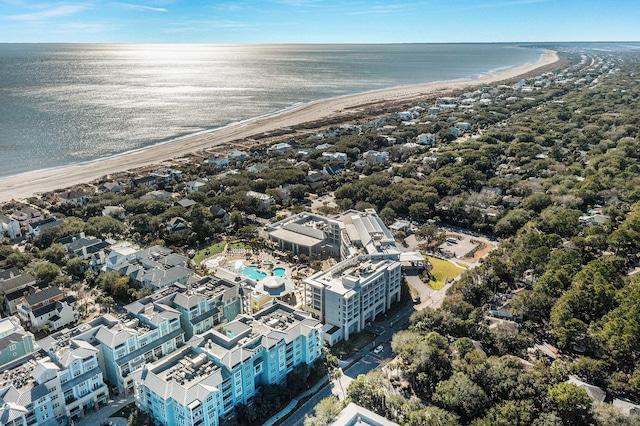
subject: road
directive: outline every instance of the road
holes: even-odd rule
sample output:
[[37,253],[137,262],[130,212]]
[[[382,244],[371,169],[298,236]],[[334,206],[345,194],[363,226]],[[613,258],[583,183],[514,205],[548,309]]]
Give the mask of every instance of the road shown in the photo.
[[[394,333],[407,328],[410,314],[417,310],[428,308],[435,309],[440,307],[446,296],[447,291],[459,277],[458,277],[438,291],[423,283],[418,274],[405,274],[408,283],[420,293],[421,304],[417,305],[408,305],[398,313],[381,322],[375,322],[369,329],[380,335],[375,342],[355,355],[363,357],[343,371],[343,375],[338,379],[334,379],[322,388],[304,404],[296,410],[281,424],[285,426],[303,426],[305,414],[311,413],[316,405],[323,399],[333,395],[343,399],[349,384],[360,374],[365,374],[370,371],[384,366],[393,359],[390,342]],[[406,239],[407,245],[402,247],[401,251],[409,251],[416,250],[418,245],[413,234]],[[493,242],[489,237],[476,235],[470,236],[465,234],[465,237],[489,242]],[[375,355],[372,351],[378,344],[383,344],[384,350],[380,353]],[[478,264],[466,262],[456,258],[456,262],[466,263],[471,269]],[[447,231],[463,234],[462,230],[455,228],[448,228]],[[393,323],[393,327],[389,326]]]
[[[414,305],[408,305],[398,313],[381,322],[374,323],[372,329],[382,329],[383,331],[375,341],[357,354],[356,357],[361,356],[362,358],[355,362],[350,367],[343,370],[343,374],[339,381],[334,379],[322,388],[312,397],[305,403],[291,414],[285,421],[280,424],[283,426],[303,426],[305,414],[312,413],[315,406],[323,399],[333,395],[343,399],[349,383],[361,374],[365,374],[377,368],[382,367],[392,360],[394,356],[392,352],[390,342],[394,333],[407,328],[407,324],[409,317],[415,310]],[[373,354],[373,348],[381,344],[383,345],[383,350],[378,354]]]

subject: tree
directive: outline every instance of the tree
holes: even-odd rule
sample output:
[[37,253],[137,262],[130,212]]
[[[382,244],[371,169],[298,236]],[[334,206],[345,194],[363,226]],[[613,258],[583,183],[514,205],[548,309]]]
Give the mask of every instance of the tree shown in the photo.
[[531,215],[529,211],[517,208],[512,210],[511,210],[496,223],[494,230],[497,235],[504,236],[508,236],[514,234],[531,219]]
[[512,400],[506,400],[491,408],[484,417],[476,420],[471,424],[475,426],[529,426],[535,416],[535,408],[532,402],[527,400],[514,401]]
[[238,229],[245,225],[244,224],[244,219],[241,212],[237,210],[233,210],[230,215],[230,216],[229,220],[231,225],[236,229]]
[[127,276],[121,276],[116,279],[111,288],[111,293],[113,297],[121,301],[126,302],[130,302],[135,296],[135,291],[129,291],[134,289],[131,289],[129,285],[131,279]]
[[605,352],[608,359],[626,370],[632,369],[640,355],[640,278],[635,278],[633,282],[615,293],[615,303],[617,307],[609,312],[597,321],[590,333],[593,338]]
[[549,388],[548,394],[560,417],[565,425],[583,425],[588,424],[591,417],[591,411],[592,401],[585,390],[571,383],[561,382]]
[[489,402],[489,398],[483,389],[472,381],[466,374],[457,372],[450,378],[442,382],[437,385],[433,398],[434,403],[445,409],[456,413],[466,420],[471,420],[482,415],[485,411]]
[[81,257],[74,257],[76,258],[69,259],[66,264],[66,269],[68,273],[76,277],[83,277],[88,267],[88,263]]
[[308,384],[307,381],[310,375],[311,371],[309,365],[305,363],[301,363],[294,368],[287,376],[287,385],[290,390],[295,394],[299,393],[306,389]]
[[619,289],[623,285],[618,263],[615,258],[603,258],[591,262],[580,271],[574,278],[570,288],[558,300],[551,311],[551,323],[554,334],[558,340],[558,345],[563,348],[568,348],[577,343],[582,345],[586,336],[586,332],[590,324],[601,318],[612,309],[617,286]]
[[60,268],[56,265],[45,260],[38,261],[34,261],[28,266],[27,270],[39,280],[48,282],[52,282],[54,279],[60,275]]
[[297,200],[299,201],[297,202],[302,202],[309,192],[310,188],[308,185],[300,184],[295,184],[289,187],[289,193],[291,198]]
[[409,206],[409,214],[411,217],[413,219],[421,221],[427,219],[432,210],[431,206],[424,202],[418,202]]
[[570,238],[576,235],[581,230],[582,226],[580,223],[579,218],[582,214],[580,210],[570,209],[559,206],[550,206],[541,212],[537,222],[537,225],[540,230],[548,234],[556,234],[566,238]]
[[438,226],[434,225],[427,225],[419,228],[416,233],[416,237],[420,238],[420,239],[425,241],[427,247],[432,245],[432,243],[437,243],[442,241],[446,238],[446,234],[440,230]]
[[442,409],[438,407],[431,406],[429,407],[425,407],[418,410],[411,410],[407,413],[405,425],[409,426],[457,426],[460,424],[458,416]]
[[103,239],[122,235],[126,233],[127,227],[124,223],[112,217],[104,216],[98,216],[88,219],[86,226],[86,233]]
[[465,337],[458,339],[452,344],[457,353],[459,358],[463,358],[469,353],[475,349],[473,342],[470,338]]
[[381,384],[382,377],[380,372],[375,370],[365,375],[360,375],[350,383],[347,389],[347,397],[355,403],[376,413],[384,416],[386,411],[386,392],[384,388]]
[[343,408],[343,403],[335,397],[329,397],[320,401],[314,408],[314,414],[305,416],[304,423],[305,426],[327,426],[331,424],[340,413]]
[[152,419],[148,413],[137,408],[135,408],[129,416],[127,422],[127,426],[134,426],[146,424],[152,424],[154,423]]
[[552,204],[552,200],[550,196],[546,194],[542,193],[536,193],[530,195],[524,199],[520,205],[521,208],[527,210],[531,210],[537,213],[539,213]]
[[117,271],[110,271],[99,275],[96,280],[96,284],[104,291],[111,293],[114,286],[116,282],[121,276]]
[[380,212],[379,216],[383,221],[386,224],[391,224],[394,220],[396,216],[396,212],[391,208],[389,207],[384,207]]
[[191,228],[196,235],[197,235],[198,241],[202,242],[209,238],[213,237],[216,231],[215,219],[209,209],[198,203],[191,207],[187,215],[187,219],[191,224]]
[[401,331],[393,336],[391,347],[402,359],[406,365],[407,375],[415,390],[419,395],[429,396],[439,382],[446,379],[451,375],[452,369],[449,353],[449,345],[447,339],[436,332],[431,332],[423,335],[413,331]]
[[621,412],[617,407],[607,403],[593,405],[593,411],[595,422],[597,426],[640,426],[640,417],[634,414],[626,415]]
[[48,248],[41,251],[39,255],[43,259],[55,264],[59,266],[64,266],[66,257],[66,250],[62,244],[53,244]]
[[250,240],[258,237],[258,233],[257,228],[255,225],[246,225],[248,226],[244,226],[237,230],[236,235],[238,238],[246,240]]
[[29,254],[23,253],[15,252],[8,255],[6,261],[5,261],[8,266],[12,266],[22,270],[24,268],[31,262],[32,258]]

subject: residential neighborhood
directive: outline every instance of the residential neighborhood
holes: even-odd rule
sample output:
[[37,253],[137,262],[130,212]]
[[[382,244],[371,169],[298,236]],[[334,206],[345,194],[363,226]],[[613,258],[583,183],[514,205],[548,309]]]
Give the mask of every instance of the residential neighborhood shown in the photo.
[[[580,111],[595,107],[588,100],[597,95],[631,121],[637,117],[628,108],[632,95],[621,90],[635,80],[637,64],[597,52],[569,52],[565,63],[538,75],[400,104],[338,123],[332,122],[207,149],[190,156],[121,173],[69,189],[0,204],[0,421],[8,425],[79,425],[111,409],[116,396],[130,401],[116,410],[141,425],[310,424],[329,406],[334,424],[407,424],[411,412],[419,425],[436,416],[446,424],[532,424],[531,412],[553,424],[596,424],[607,415],[636,422],[639,400],[636,327],[640,241],[637,170],[640,159],[637,130],[606,110],[589,119]],[[561,405],[566,398],[579,407],[578,414]]]

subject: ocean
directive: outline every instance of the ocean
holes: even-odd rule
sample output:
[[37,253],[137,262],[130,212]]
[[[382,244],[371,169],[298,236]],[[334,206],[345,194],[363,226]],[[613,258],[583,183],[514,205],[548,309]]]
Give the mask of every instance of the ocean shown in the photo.
[[398,44],[376,45],[180,45],[48,44],[0,44],[0,177],[95,160],[142,148],[190,134],[213,130],[236,122],[270,114],[315,100],[404,85],[478,77],[484,74],[535,62],[540,59],[543,50],[507,44]]

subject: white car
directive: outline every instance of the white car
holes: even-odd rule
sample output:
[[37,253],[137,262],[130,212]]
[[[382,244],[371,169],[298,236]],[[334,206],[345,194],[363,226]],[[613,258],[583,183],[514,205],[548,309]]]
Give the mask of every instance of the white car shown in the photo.
[[383,345],[380,345],[376,347],[373,352],[375,353],[373,354],[378,354],[384,349]]

